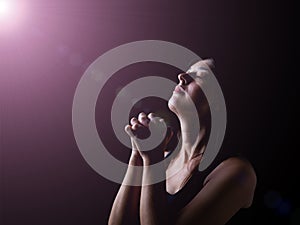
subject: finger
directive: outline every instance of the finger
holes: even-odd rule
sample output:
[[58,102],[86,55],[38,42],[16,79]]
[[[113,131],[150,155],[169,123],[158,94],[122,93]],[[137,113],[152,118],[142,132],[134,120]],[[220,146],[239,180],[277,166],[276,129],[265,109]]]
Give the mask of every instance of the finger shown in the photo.
[[153,113],[149,113],[148,116],[148,117],[150,120],[156,117],[157,116]]
[[131,137],[134,137],[134,135],[132,131],[132,127],[130,125],[126,125],[124,129],[127,134]]
[[138,116],[138,122],[147,127],[148,127],[149,119],[148,119],[146,114],[143,112],[141,112]]
[[130,121],[130,124],[133,125],[137,123],[138,123],[138,122],[137,118],[133,117],[132,117]]
[[140,124],[136,124],[135,126],[134,124],[132,131],[135,136],[136,137],[140,139],[144,139],[148,138],[151,134],[149,128],[145,126]]
[[131,126],[131,128],[133,131],[137,130],[137,129],[142,127],[142,125],[138,123],[135,123],[135,124]]

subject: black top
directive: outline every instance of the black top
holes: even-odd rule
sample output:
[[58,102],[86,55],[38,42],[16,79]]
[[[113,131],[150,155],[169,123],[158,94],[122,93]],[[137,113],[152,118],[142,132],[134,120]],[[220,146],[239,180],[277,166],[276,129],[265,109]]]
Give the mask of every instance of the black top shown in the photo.
[[205,170],[200,172],[197,168],[196,169],[189,180],[187,182],[179,191],[174,194],[169,194],[171,193],[166,192],[169,212],[176,215],[179,211],[189,203],[200,191],[203,187],[203,183],[205,179],[208,175],[214,168],[208,168]]
[[196,170],[188,181],[179,191],[174,194],[171,194],[167,192],[166,191],[167,197],[168,208],[172,214],[174,213],[176,214],[194,198],[199,192],[203,187],[203,182],[206,176],[197,170]]
[[201,190],[203,188],[203,184],[206,177],[223,161],[228,158],[234,156],[238,156],[235,154],[229,154],[223,157],[217,156],[215,159],[208,168],[207,168],[203,171],[199,171],[197,167],[188,181],[179,191],[174,194],[169,194],[171,193],[166,192],[167,198],[167,204],[168,210],[173,219],[175,220],[180,210],[186,206]]

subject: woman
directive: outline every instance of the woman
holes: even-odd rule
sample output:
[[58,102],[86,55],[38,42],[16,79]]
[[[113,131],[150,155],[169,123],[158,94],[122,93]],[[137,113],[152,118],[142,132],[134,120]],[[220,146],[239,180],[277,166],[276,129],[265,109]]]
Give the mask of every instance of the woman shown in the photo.
[[[212,165],[203,172],[199,172],[198,168],[208,140],[210,129],[210,112],[208,103],[201,89],[203,82],[202,76],[209,75],[213,60],[201,60],[192,66],[187,72],[178,75],[179,83],[176,87],[168,103],[169,109],[175,113],[180,123],[181,144],[179,153],[173,156],[163,172],[167,178],[163,181],[153,184],[152,180],[155,175],[150,165],[167,157],[171,153],[166,149],[168,142],[172,139],[173,132],[168,132],[163,142],[152,151],[144,151],[136,136],[141,131],[149,129],[149,125],[159,128],[164,121],[152,113],[148,115],[142,112],[137,118],[133,117],[125,129],[132,141],[132,152],[129,162],[129,166],[124,179],[124,183],[120,188],[113,204],[109,220],[109,225],[131,225],[135,224],[148,225],[191,225],[195,224],[208,225],[223,225],[240,209],[249,207],[252,201],[256,184],[256,175],[250,163],[244,159],[236,156],[231,156],[221,160],[216,159]],[[192,114],[195,105],[201,127],[195,136],[195,120]],[[141,186],[129,186],[124,184],[138,180]],[[132,166],[142,166],[143,170],[137,170]]]

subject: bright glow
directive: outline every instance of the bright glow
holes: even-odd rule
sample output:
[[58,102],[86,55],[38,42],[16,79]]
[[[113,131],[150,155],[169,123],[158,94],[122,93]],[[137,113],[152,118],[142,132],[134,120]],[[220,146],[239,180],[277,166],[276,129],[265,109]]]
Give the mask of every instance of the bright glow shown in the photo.
[[0,0],[0,15],[1,17],[5,16],[9,14],[11,10],[11,6],[9,1],[8,0],[4,1],[6,0]]
[[0,32],[1,34],[5,33],[9,33],[14,30],[18,30],[22,27],[19,26],[22,25],[25,21],[27,13],[26,1],[16,0],[0,0]]

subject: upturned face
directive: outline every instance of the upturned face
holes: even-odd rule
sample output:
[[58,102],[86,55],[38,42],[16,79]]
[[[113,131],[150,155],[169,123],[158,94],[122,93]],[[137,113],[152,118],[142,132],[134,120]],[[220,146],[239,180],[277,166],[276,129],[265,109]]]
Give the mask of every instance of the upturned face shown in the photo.
[[194,107],[196,107],[197,113],[201,116],[208,112],[209,107],[205,96],[201,88],[203,84],[202,78],[210,73],[210,66],[212,66],[212,60],[201,60],[191,66],[189,70],[185,73],[178,74],[178,84],[175,88],[171,97],[168,103],[169,109],[174,112],[178,116],[189,116],[190,112],[192,112]]

